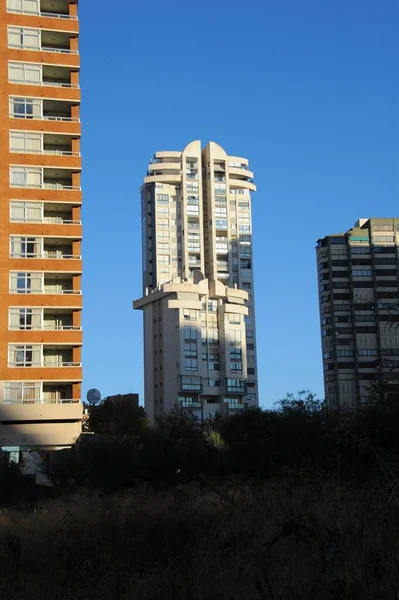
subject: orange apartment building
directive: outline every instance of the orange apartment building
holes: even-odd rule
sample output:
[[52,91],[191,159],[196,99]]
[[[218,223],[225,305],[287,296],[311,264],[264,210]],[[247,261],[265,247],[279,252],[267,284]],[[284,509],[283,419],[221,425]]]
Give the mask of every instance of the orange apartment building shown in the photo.
[[0,0],[0,337],[0,447],[10,449],[58,448],[72,445],[80,434],[82,417],[81,390],[82,373],[81,362],[82,331],[81,324],[82,295],[81,290],[82,263],[81,258],[81,182],[79,65],[77,0]]

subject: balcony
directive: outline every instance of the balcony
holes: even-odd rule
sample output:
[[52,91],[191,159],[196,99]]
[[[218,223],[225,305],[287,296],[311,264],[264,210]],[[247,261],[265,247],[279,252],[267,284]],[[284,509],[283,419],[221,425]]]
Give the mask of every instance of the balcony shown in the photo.
[[69,259],[76,260],[81,260],[80,254],[74,254],[73,249],[72,242],[67,241],[63,238],[22,237],[18,236],[11,236],[10,258],[35,259],[58,259],[65,260]]
[[79,148],[80,144],[80,139],[75,136],[56,134],[43,134],[32,132],[10,131],[10,153],[38,154],[80,157],[81,153],[73,148]]
[[65,207],[65,204],[31,202],[15,201],[10,201],[10,222],[15,223],[49,224],[72,225],[81,225],[81,221],[73,219],[73,215],[72,208]]
[[74,317],[74,311],[70,309],[46,308],[35,307],[33,308],[9,308],[9,331],[82,331],[81,325],[73,325]]
[[41,366],[48,368],[49,367],[81,367],[81,362],[73,360],[73,348],[57,347],[51,347],[45,346],[43,350],[43,360]]
[[10,118],[20,119],[41,120],[69,122],[80,122],[79,114],[79,107],[76,103],[65,101],[11,97],[10,102],[9,114]]
[[12,166],[10,174],[10,187],[15,188],[45,189],[54,190],[81,191],[81,185],[74,185],[74,175],[80,174],[80,170],[33,167],[22,167]]
[[[79,83],[72,83],[72,78],[71,76],[72,72],[76,72],[76,69],[66,67],[62,67],[50,65],[43,65],[42,72],[42,81],[41,85],[46,86],[58,87],[67,88],[79,88]],[[37,83],[33,83],[33,85],[37,85]]]
[[48,295],[81,295],[83,291],[71,289],[72,282],[68,280],[52,279],[44,279],[44,287],[42,291],[35,293],[42,293]]
[[41,52],[48,52],[64,54],[72,54],[79,55],[79,50],[72,47],[77,43],[76,35],[63,32],[42,30],[38,29],[27,29],[19,27],[8,27],[8,48],[12,49]]
[[69,6],[70,5],[69,0],[29,0],[29,3],[25,0],[7,0],[7,12],[12,13],[61,19],[67,19],[76,20],[78,19],[77,15],[71,14]]
[[81,367],[81,360],[74,360],[74,354],[80,353],[80,347],[44,345],[40,344],[9,344],[8,349],[8,366],[12,368],[29,368],[70,367]]
[[226,387],[227,393],[242,395],[246,394],[246,380],[240,379],[227,379],[226,382]]
[[181,392],[188,391],[200,393],[202,390],[202,386],[201,377],[195,376],[180,376],[179,380],[180,388]]

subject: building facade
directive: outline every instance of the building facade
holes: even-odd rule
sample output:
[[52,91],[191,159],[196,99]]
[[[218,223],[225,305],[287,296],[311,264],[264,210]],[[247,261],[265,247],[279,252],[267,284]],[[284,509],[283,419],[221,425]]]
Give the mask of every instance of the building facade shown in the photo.
[[144,310],[145,386],[145,405],[150,421],[168,411],[177,403],[190,408],[203,417],[218,411],[237,411],[248,405],[254,406],[258,404],[252,250],[251,192],[256,190],[247,159],[228,155],[220,146],[211,142],[202,150],[200,141],[193,141],[182,151],[157,152],[149,165],[142,190],[143,296],[133,307]]
[[82,419],[81,386],[82,377],[81,358],[82,335],[81,320],[82,299],[81,290],[81,203],[80,102],[77,0],[3,0],[0,9],[1,80],[0,99],[0,448],[64,447],[74,443],[80,432]]
[[398,252],[399,232],[399,219],[393,218],[360,219],[348,232],[326,236],[317,242],[317,252],[320,312],[325,392],[325,397],[329,407],[346,410],[356,410],[363,404],[373,400],[377,395],[399,390],[399,256]]

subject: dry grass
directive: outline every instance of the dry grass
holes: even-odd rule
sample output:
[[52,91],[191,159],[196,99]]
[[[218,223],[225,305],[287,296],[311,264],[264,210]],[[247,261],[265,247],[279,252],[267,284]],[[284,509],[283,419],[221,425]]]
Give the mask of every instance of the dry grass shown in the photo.
[[0,512],[0,595],[8,600],[106,600],[110,599],[131,600],[223,600],[262,599],[281,600],[312,599],[397,600],[399,586],[398,505],[384,485],[377,491],[368,484],[363,488],[353,489],[333,483],[315,485],[289,478],[262,484],[242,484],[236,480],[214,483],[192,484],[156,493],[145,487],[104,498],[86,490],[61,499],[48,500],[31,511],[13,510]]

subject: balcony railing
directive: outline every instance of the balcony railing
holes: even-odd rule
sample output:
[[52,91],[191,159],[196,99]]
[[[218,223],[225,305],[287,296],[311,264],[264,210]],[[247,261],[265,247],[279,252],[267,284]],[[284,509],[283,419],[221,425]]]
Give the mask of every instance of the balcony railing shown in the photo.
[[82,153],[78,152],[74,152],[67,150],[58,150],[54,149],[48,150],[45,149],[35,150],[23,148],[24,149],[10,149],[10,153],[33,154],[58,155],[63,156],[69,156],[80,157]]
[[79,50],[73,50],[69,48],[61,48],[49,47],[43,46],[40,48],[33,46],[26,46],[19,44],[8,44],[8,48],[13,49],[32,51],[45,52],[50,52],[68,54],[72,54],[79,55]]
[[44,360],[42,361],[25,363],[21,362],[9,362],[8,366],[12,368],[16,367],[19,368],[33,368],[66,367],[82,367],[82,362],[65,361],[59,360],[60,361],[51,362]]
[[41,184],[32,184],[26,183],[22,184],[14,183],[10,183],[10,188],[19,188],[40,189],[63,190],[70,191],[81,191],[81,186],[75,186],[67,184],[57,183],[47,183],[45,182]]
[[68,220],[61,217],[44,217],[41,219],[31,219],[25,218],[21,219],[13,217],[11,217],[9,222],[18,223],[22,223],[53,224],[60,224],[67,225],[71,224],[76,225],[81,225],[81,220]]
[[26,325],[10,326],[8,330],[17,331],[49,331],[47,330],[56,331],[82,331],[82,326],[64,325],[51,325],[45,323],[38,327],[30,325]]
[[78,16],[69,14],[59,13],[38,12],[26,10],[20,10],[12,8],[7,8],[7,12],[10,13],[21,14],[39,17],[53,18],[73,20],[78,20]]
[[25,119],[34,120],[47,120],[52,121],[73,122],[80,122],[80,118],[75,118],[67,116],[43,115],[22,114],[18,113],[10,113],[9,116],[11,118]]
[[19,400],[9,399],[5,398],[2,403],[8,405],[43,404],[58,404],[77,403],[81,401],[77,399],[43,399],[45,398],[39,399],[21,399]]
[[74,84],[64,81],[23,81],[10,78],[8,83],[20,84],[24,85],[45,86],[57,87],[78,89],[80,88],[79,84]]
[[82,295],[82,290],[62,289],[51,289],[47,288],[36,290],[29,288],[24,288],[14,289],[10,288],[9,291],[10,294],[24,294],[41,295],[41,294],[48,295]]

